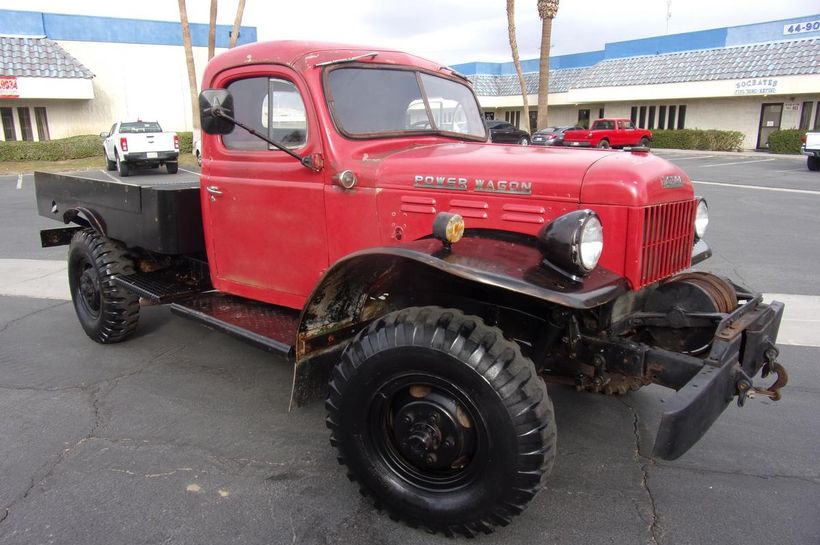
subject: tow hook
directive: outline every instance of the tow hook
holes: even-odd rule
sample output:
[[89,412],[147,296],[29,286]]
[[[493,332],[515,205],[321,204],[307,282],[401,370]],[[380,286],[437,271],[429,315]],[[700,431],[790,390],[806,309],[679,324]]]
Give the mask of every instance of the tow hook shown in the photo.
[[737,402],[738,406],[743,406],[747,398],[752,398],[757,394],[768,397],[773,401],[777,401],[781,399],[780,389],[784,387],[788,381],[788,375],[783,366],[776,361],[779,352],[775,346],[770,343],[764,354],[765,361],[761,374],[764,379],[771,374],[775,374],[776,378],[773,384],[767,388],[755,387],[747,374],[741,371],[741,376],[736,384],[738,394],[738,398]]

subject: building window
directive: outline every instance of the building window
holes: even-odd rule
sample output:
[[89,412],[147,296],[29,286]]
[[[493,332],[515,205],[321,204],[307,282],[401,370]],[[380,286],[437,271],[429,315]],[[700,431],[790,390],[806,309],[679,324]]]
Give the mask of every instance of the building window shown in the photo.
[[813,127],[813,131],[820,131],[820,101],[818,101],[816,105],[814,122]]
[[2,122],[5,141],[16,141],[16,134],[12,108],[0,108],[0,118],[2,118]]
[[667,107],[664,105],[660,105],[658,112],[658,124],[657,129],[661,130],[665,128],[665,121],[667,113]]
[[578,125],[584,128],[589,128],[590,114],[590,109],[579,109],[578,114]]
[[520,117],[520,111],[505,111],[505,120],[513,125],[517,128],[519,127]]
[[670,130],[675,128],[676,114],[676,105],[670,105],[669,107],[667,127]]
[[529,112],[529,128],[530,132],[536,132],[537,130],[537,110],[532,110],[532,108]]
[[655,128],[655,121],[656,107],[654,106],[650,106],[649,109],[648,120],[648,124],[647,128],[651,130]]
[[599,119],[604,118],[605,114],[605,111],[603,107],[600,107],[598,113],[598,117]]
[[46,111],[46,107],[35,107],[35,118],[37,126],[38,136],[38,141],[43,141],[50,140],[50,136]]
[[639,110],[639,121],[638,125],[641,129],[646,127],[646,116],[647,110],[646,106],[641,106]]
[[638,107],[634,106],[631,109],[630,118],[634,125],[635,124],[637,123]]
[[22,140],[27,141],[33,141],[33,135],[31,119],[30,115],[29,108],[25,107],[19,107],[17,109],[19,121],[20,123]]
[[488,111],[486,111],[485,110],[484,115],[485,120],[494,120],[494,112]]
[[685,125],[686,105],[679,105],[678,110],[678,114],[677,129],[684,129]]
[[801,117],[800,122],[799,129],[804,130],[808,130],[811,118],[812,105],[813,105],[811,101],[806,101],[802,103]]

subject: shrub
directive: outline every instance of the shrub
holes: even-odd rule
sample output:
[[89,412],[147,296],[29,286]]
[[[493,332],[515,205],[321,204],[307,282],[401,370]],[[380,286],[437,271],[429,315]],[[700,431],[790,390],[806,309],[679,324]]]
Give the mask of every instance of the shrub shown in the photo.
[[768,148],[771,153],[780,154],[797,154],[801,153],[801,138],[806,131],[798,129],[786,129],[784,130],[778,130],[771,133],[768,140],[769,145]]
[[180,154],[188,154],[192,153],[193,149],[192,136],[192,132],[178,132],[180,149],[179,150]]
[[717,151],[740,151],[745,134],[735,131],[689,129],[682,129],[678,130],[653,130],[652,147],[674,149],[691,149]]
[[0,142],[0,161],[54,161],[102,156],[103,152],[102,139],[97,135],[84,135],[61,139],[38,142],[22,141]]

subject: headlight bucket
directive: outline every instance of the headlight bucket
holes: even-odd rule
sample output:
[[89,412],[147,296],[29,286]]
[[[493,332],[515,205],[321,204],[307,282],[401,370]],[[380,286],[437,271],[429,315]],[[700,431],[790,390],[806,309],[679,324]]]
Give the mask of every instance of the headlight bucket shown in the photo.
[[576,281],[587,275],[596,267],[603,248],[603,230],[600,220],[595,212],[587,209],[567,213],[555,219],[541,229],[537,236],[537,245],[544,258],[544,263]]
[[695,218],[694,223],[695,236],[697,240],[702,239],[704,235],[709,222],[708,211],[708,203],[703,197],[696,197],[697,201]]

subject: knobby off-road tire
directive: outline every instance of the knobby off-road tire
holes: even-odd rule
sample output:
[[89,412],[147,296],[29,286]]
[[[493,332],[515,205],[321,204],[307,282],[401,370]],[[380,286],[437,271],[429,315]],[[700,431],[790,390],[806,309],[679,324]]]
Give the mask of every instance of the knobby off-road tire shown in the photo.
[[125,340],[136,330],[139,314],[139,300],[136,295],[114,284],[113,279],[119,275],[128,275],[134,272],[133,263],[126,253],[126,248],[121,243],[113,241],[89,229],[84,229],[73,236],[69,249],[68,262],[69,285],[76,314],[87,335],[93,340],[102,344],[116,343]]
[[361,492],[374,498],[377,509],[385,509],[393,519],[433,531],[470,536],[479,532],[490,533],[496,526],[508,524],[541,489],[555,458],[556,434],[553,408],[543,381],[537,376],[533,363],[522,355],[517,344],[505,339],[501,331],[459,311],[437,307],[416,307],[394,312],[376,320],[349,345],[333,371],[326,405],[332,445],[338,449],[338,461],[349,469],[348,478],[359,482]]

